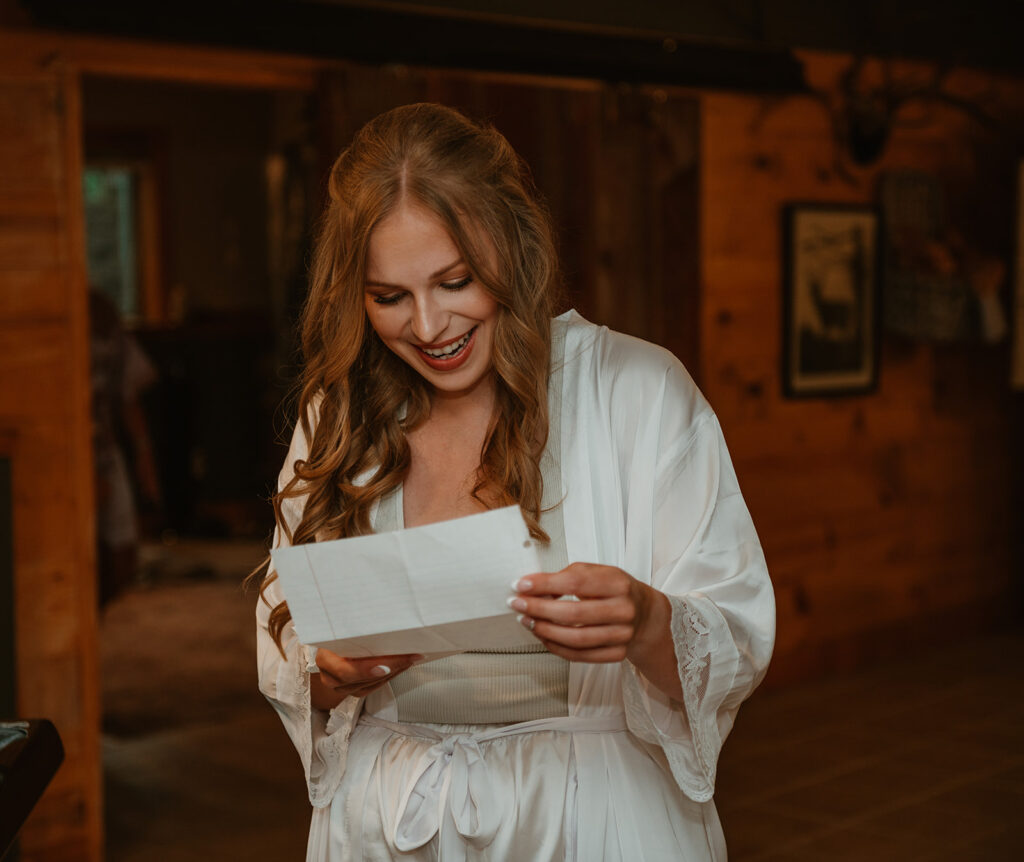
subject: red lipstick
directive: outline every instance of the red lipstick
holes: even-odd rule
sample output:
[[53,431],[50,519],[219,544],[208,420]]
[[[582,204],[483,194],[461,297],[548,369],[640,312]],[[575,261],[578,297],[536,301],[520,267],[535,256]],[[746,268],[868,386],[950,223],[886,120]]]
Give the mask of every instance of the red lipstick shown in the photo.
[[[467,361],[475,344],[476,326],[470,332],[467,342],[457,351],[449,356],[443,357],[433,356],[425,352],[425,347],[414,344],[421,359],[430,367],[439,371],[454,371]],[[467,338],[465,334],[447,341],[426,346],[426,349],[437,350]]]

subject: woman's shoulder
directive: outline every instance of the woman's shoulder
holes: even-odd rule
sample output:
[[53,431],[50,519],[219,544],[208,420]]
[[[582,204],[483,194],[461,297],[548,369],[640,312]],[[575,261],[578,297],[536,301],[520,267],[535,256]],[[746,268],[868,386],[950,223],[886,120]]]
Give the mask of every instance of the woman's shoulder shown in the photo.
[[564,338],[564,360],[566,371],[590,380],[611,400],[613,407],[635,405],[651,406],[654,401],[669,401],[676,409],[683,408],[691,418],[710,410],[701,392],[679,359],[669,350],[639,338],[591,323],[573,309],[553,320],[553,338]]
[[660,346],[636,337],[588,321],[574,310],[570,310],[552,320],[554,338],[561,335],[565,340],[565,361],[590,361],[606,367],[610,370],[643,373],[662,373],[671,368],[685,369],[672,352]]

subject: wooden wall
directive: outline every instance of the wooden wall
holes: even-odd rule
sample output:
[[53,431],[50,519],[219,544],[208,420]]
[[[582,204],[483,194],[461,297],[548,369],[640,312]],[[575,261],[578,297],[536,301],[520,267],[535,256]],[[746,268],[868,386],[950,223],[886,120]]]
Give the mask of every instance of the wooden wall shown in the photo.
[[80,82],[83,73],[269,88],[313,89],[313,62],[242,52],[210,51],[0,29],[0,444],[12,463],[17,710],[20,717],[51,718],[61,735],[67,757],[21,833],[22,861],[99,862],[103,857],[103,842],[96,595],[87,303],[81,188],[82,131]]
[[[1012,226],[1012,195],[1006,197],[999,176],[1013,189],[1013,150],[955,109],[925,102],[906,106],[882,161],[869,169],[838,167],[831,120],[820,101],[806,96],[768,100],[738,95],[707,94],[702,97],[701,232],[702,280],[702,383],[723,424],[743,488],[763,542],[777,591],[779,628],[776,655],[768,681],[778,683],[898,654],[901,648],[949,641],[1006,616],[1011,590],[1011,449],[1006,346],[936,346],[883,337],[879,390],[874,395],[789,401],[782,397],[780,379],[782,278],[780,209],[787,201],[874,202],[877,178],[886,169],[907,167],[937,172],[953,188],[978,192],[952,201],[971,208],[966,221],[988,218]],[[1020,120],[1024,89],[1019,83],[963,73],[954,77],[948,86],[989,110]],[[806,55],[811,83],[834,97],[847,57]],[[896,71],[921,81],[928,71],[909,66]]]
[[62,739],[67,757],[23,834],[24,859],[97,860],[101,849],[101,813],[91,453],[89,374],[78,153],[79,124],[77,82],[58,65],[24,67],[0,60],[0,428],[10,441],[13,482],[17,704],[20,717],[53,719]]

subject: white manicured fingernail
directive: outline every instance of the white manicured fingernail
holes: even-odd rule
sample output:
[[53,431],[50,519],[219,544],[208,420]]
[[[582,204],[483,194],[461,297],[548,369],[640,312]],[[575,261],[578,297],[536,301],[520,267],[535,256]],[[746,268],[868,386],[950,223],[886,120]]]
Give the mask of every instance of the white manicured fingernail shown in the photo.
[[535,626],[535,619],[529,618],[522,614],[517,615],[517,621],[522,625],[527,628],[531,631],[533,631]]
[[506,600],[509,607],[513,609],[523,611],[527,609],[527,604],[525,600],[516,596],[512,596]]
[[388,675],[392,670],[386,665],[378,665],[371,670],[371,675],[377,677],[382,677]]
[[518,591],[524,591],[532,588],[532,582],[524,578],[516,579],[512,584],[512,589]]

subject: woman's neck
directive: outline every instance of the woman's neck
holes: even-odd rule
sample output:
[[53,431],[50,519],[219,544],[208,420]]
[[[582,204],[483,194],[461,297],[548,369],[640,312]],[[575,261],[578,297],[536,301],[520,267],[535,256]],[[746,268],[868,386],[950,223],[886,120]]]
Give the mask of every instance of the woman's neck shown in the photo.
[[484,378],[470,390],[457,393],[452,393],[435,390],[430,394],[430,413],[427,421],[445,423],[453,422],[475,424],[482,420],[485,425],[489,425],[490,419],[493,414],[496,397],[496,387],[493,375]]
[[478,481],[481,454],[492,422],[495,400],[494,385],[455,397],[432,397],[430,414],[421,424],[407,434],[411,456],[409,468],[404,478],[403,507],[405,526],[417,526],[471,514],[487,507],[473,492]]

